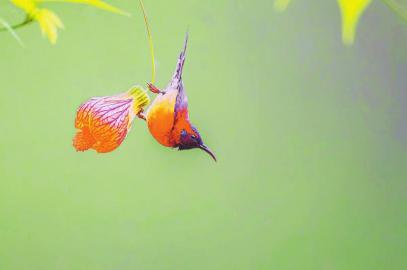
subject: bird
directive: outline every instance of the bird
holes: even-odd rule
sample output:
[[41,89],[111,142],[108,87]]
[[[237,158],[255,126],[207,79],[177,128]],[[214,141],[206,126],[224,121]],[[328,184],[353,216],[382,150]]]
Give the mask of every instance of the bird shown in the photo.
[[204,151],[212,157],[215,162],[217,160],[215,154],[209,147],[205,145],[199,132],[195,126],[191,124],[188,111],[188,100],[183,83],[182,76],[186,55],[186,51],[188,43],[188,32],[185,38],[183,49],[178,58],[175,71],[170,81],[165,89],[161,90],[151,83],[147,84],[149,90],[157,95],[145,113],[143,112],[138,114],[138,117],[146,120],[148,128],[151,134],[157,142],[164,146],[178,149],[179,150],[185,150],[198,148]]

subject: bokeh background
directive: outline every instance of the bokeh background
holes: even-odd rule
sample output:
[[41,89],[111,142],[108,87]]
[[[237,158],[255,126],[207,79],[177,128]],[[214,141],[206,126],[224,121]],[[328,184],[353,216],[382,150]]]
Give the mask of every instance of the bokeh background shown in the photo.
[[[354,47],[345,47],[341,42],[339,10],[335,1],[294,1],[284,13],[273,12],[272,1],[237,0],[209,1],[145,1],[155,43],[157,66],[157,86],[164,87],[170,79],[187,29],[191,33],[184,78],[190,105],[190,116],[206,142],[217,154],[218,163],[199,150],[182,152],[161,147],[149,134],[144,122],[137,121],[121,147],[111,154],[76,153],[71,145],[75,112],[80,103],[92,96],[109,95],[125,91],[133,84],[145,85],[150,79],[150,61],[145,29],[137,1],[107,1],[133,14],[130,18],[79,5],[61,4],[47,5],[59,14],[65,25],[56,45],[52,46],[40,36],[38,24],[33,24],[17,31],[26,44],[22,49],[8,33],[0,33],[0,270],[19,270],[216,269],[306,269],[315,270],[406,269],[407,227],[407,25],[380,1],[374,1],[361,19]],[[1,7],[7,8],[15,22],[23,15],[2,2]]]

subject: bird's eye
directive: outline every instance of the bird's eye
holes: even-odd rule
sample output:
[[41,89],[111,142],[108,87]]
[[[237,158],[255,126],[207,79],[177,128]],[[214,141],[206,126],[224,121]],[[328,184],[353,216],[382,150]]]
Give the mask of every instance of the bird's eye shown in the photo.
[[191,137],[194,141],[197,137],[195,135],[191,135]]

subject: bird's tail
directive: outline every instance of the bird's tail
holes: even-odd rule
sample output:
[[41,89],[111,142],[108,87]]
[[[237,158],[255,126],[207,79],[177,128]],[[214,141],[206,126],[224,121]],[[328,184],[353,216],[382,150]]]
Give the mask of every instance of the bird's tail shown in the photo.
[[185,38],[183,51],[180,53],[176,67],[173,77],[173,81],[181,81],[182,77],[183,68],[185,60],[186,55],[186,51],[188,42],[188,33],[187,31]]

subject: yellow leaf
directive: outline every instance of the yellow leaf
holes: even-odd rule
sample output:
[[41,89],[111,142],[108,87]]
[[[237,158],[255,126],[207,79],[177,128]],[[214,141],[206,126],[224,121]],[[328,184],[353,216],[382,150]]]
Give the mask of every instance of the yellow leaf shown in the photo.
[[361,16],[365,10],[371,2],[371,0],[338,0],[338,4],[340,8],[342,17],[342,40],[345,45],[352,45],[354,42],[358,22]]
[[12,3],[16,6],[23,10],[28,14],[32,13],[37,7],[34,1],[32,0],[11,0]]
[[72,3],[83,4],[92,6],[111,12],[127,16],[130,16],[130,14],[122,10],[104,2],[100,0],[34,0],[39,3],[42,2],[67,2]]
[[56,14],[51,11],[47,9],[38,8],[35,0],[12,0],[12,3],[26,12],[30,17],[38,22],[40,26],[42,34],[46,35],[51,44],[55,44],[57,40],[58,33],[57,32],[58,28],[63,29],[64,27],[62,22]]
[[57,32],[58,28],[59,28],[63,29],[64,27],[61,21],[57,15],[51,11],[47,9],[41,9],[34,15],[34,19],[35,19],[39,22],[43,35],[46,35],[49,40],[51,44],[55,44],[57,40]]
[[45,2],[66,2],[90,5],[101,9],[120,14],[129,16],[129,14],[123,11],[100,0],[10,0],[14,5],[23,10],[28,16],[34,20],[38,21],[43,35],[47,36],[48,40],[53,44],[55,44],[57,40],[58,34],[58,29],[63,29],[64,27],[62,22],[56,14],[50,10],[44,8],[40,8],[36,5]]
[[281,12],[285,11],[289,4],[291,0],[275,0],[274,3],[274,10],[279,11],[277,12]]

